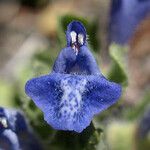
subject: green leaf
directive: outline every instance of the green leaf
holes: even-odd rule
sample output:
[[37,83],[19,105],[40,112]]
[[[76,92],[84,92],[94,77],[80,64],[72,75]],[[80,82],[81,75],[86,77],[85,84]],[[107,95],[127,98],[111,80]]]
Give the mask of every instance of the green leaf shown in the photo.
[[145,139],[138,139],[137,137],[136,142],[136,146],[137,150],[149,150],[150,148],[150,137],[146,138],[148,139],[143,138]]
[[135,129],[135,124],[132,122],[123,122],[115,121],[111,123],[110,123],[107,128],[106,132],[106,136],[107,142],[109,146],[110,149],[113,150],[130,150],[135,148],[133,148],[134,146],[134,139],[133,141]]
[[112,64],[110,70],[108,74],[108,78],[112,81],[122,84],[123,86],[127,86],[128,82],[128,79],[126,69],[127,71],[126,62],[126,57],[127,49],[126,47],[122,47],[118,45],[114,44],[112,44],[109,49],[110,56],[112,59]]
[[79,133],[67,131],[57,131],[54,138],[53,139],[51,144],[51,148],[55,150],[73,150],[96,150],[96,147],[100,140],[101,132],[101,130],[95,129],[92,123],[91,124],[91,125],[85,129],[82,133]]
[[150,106],[149,99],[150,101],[150,93],[148,92],[146,92],[144,96],[136,106],[134,106],[134,109],[130,109],[132,108],[126,110],[125,115],[126,118],[130,120],[132,120],[136,119],[140,117],[144,114],[146,108]]
[[0,80],[0,106],[5,107],[14,107],[15,105],[14,100],[13,102],[14,94],[13,96],[14,90],[12,84],[9,83],[3,80],[4,81]]

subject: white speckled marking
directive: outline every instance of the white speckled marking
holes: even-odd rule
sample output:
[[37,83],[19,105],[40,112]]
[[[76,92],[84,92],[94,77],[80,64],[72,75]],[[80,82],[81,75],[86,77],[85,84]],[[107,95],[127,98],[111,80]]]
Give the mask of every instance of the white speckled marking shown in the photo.
[[71,119],[75,118],[77,113],[81,107],[82,103],[82,94],[85,90],[86,83],[87,83],[86,79],[77,79],[67,78],[61,81],[61,87],[63,91],[63,95],[61,99],[60,106],[60,112],[61,116],[66,117],[70,119]]

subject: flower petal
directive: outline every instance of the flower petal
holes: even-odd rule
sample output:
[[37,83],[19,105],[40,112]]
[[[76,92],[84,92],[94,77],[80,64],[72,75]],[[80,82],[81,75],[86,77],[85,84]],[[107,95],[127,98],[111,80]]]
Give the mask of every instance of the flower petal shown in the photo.
[[63,130],[73,130],[77,132],[80,132],[89,125],[92,119],[93,115],[105,109],[114,103],[120,96],[121,91],[121,87],[114,83],[108,81],[103,77],[99,76],[87,75],[88,76],[80,75],[76,75],[64,74],[54,73],[49,75],[35,78],[27,82],[25,89],[27,94],[32,98],[35,103],[44,113],[44,118],[50,125],[56,129]]
[[127,44],[134,34],[138,26],[147,16],[149,20],[150,8],[150,1],[148,0],[112,0],[110,18],[109,31],[110,29],[110,41],[113,42],[120,44]]
[[42,150],[41,144],[39,143],[38,139],[34,135],[25,118],[25,117],[21,111],[14,109],[0,107],[0,149],[7,149],[16,150],[25,149],[29,150],[33,149],[33,147],[37,150]]
[[71,40],[72,40],[71,37],[70,33],[73,31],[77,34],[82,34],[83,36],[83,43],[86,44],[86,30],[82,23],[78,21],[72,21],[67,27],[66,35],[67,41],[67,46],[70,46]]
[[85,100],[86,102],[84,103],[88,104],[89,110],[94,114],[100,113],[102,111],[106,109],[117,101],[121,95],[121,91],[122,89],[120,85],[113,82],[108,81],[105,77],[101,76],[91,76],[91,79],[90,77],[89,82]]

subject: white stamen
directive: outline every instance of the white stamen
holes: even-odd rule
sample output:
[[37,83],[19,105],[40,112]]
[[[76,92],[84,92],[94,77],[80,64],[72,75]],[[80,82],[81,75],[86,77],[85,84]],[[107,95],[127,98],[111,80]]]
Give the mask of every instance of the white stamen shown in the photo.
[[72,43],[75,43],[76,42],[76,38],[77,34],[75,31],[73,31],[69,34],[71,35]]
[[3,128],[6,128],[8,127],[7,120],[5,118],[0,118],[0,120],[1,124],[5,127]]
[[78,37],[78,41],[82,46],[84,42],[84,35],[83,34],[79,34]]

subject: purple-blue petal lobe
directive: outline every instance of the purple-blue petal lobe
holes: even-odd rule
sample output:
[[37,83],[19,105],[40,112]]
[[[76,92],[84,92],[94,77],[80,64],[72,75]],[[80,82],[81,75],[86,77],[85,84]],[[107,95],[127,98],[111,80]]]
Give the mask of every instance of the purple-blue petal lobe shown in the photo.
[[0,107],[0,150],[2,149],[7,150],[19,150],[23,149],[28,150],[33,150],[33,148],[37,150],[41,150],[43,149],[41,146],[41,145],[36,137],[33,133],[26,120],[25,117],[22,112],[15,109],[12,109]]
[[54,128],[60,130],[68,130],[72,131],[81,132],[89,125],[94,115],[104,110],[113,104],[118,100],[121,95],[121,86],[115,83],[107,81],[103,76],[85,75],[72,75],[68,74],[52,73],[52,74],[32,79],[28,81],[25,88],[26,94],[32,98],[35,103],[44,113],[44,117],[47,122]]
[[74,32],[76,35],[75,39],[77,40],[78,39],[78,35],[81,34],[83,35],[83,44],[86,44],[86,30],[82,23],[78,21],[72,21],[67,27],[66,36],[67,42],[67,46],[71,46],[72,42],[71,32]]
[[110,22],[109,29],[110,42],[114,42],[120,44],[126,44],[129,42],[136,31],[138,27],[139,24],[145,19],[149,19],[150,15],[150,0],[112,0],[111,3]]
[[81,48],[80,46],[80,50],[77,56],[75,54],[71,47],[67,47],[63,49],[62,49],[60,53],[55,61],[52,71],[53,72],[58,73],[75,74],[94,75],[100,75],[101,73],[99,68],[94,57],[87,46],[82,46]]

